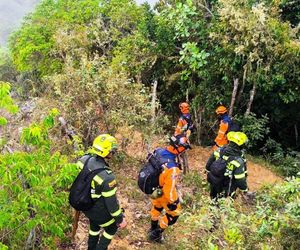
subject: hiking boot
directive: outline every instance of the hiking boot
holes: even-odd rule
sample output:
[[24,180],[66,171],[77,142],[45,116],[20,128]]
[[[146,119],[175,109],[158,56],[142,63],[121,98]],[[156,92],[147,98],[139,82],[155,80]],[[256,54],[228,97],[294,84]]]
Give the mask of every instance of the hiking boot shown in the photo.
[[157,243],[163,243],[163,239],[164,240],[162,235],[163,229],[159,228],[158,228],[154,230],[149,233],[149,240]]
[[158,228],[158,221],[151,220],[151,226],[149,230],[148,229],[148,234],[150,234],[150,233]]

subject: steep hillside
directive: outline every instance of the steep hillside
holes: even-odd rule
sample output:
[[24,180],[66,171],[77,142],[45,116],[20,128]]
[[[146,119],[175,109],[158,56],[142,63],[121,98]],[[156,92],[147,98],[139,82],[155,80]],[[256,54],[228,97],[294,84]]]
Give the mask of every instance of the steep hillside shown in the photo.
[[[208,193],[208,187],[204,170],[205,164],[211,152],[210,148],[195,146],[188,153],[190,172],[182,177],[179,187],[183,200],[183,212],[176,224],[165,231],[165,243],[161,245],[150,243],[147,239],[147,232],[150,220],[149,213],[151,206],[149,199],[139,191],[136,181],[140,166],[147,153],[147,146],[143,141],[141,134],[134,132],[121,132],[116,135],[123,150],[117,155],[117,159],[112,165],[119,184],[118,196],[124,210],[128,224],[127,228],[118,232],[110,245],[110,249],[209,249],[233,249],[237,247],[259,249],[270,244],[275,249],[281,249],[281,246],[300,246],[296,239],[299,232],[297,221],[298,211],[297,199],[299,199],[299,179],[291,179],[290,182],[285,182],[265,166],[248,160],[248,183],[251,191],[257,191],[257,202],[249,202],[239,198],[233,203],[228,199],[222,202],[219,207],[212,205]],[[4,131],[9,138],[5,151],[23,149],[18,142],[21,128],[43,117],[43,106],[53,107],[56,103],[49,103],[45,100],[39,99],[20,104],[21,111],[15,116],[10,117],[9,127]],[[87,249],[88,221],[82,214],[81,216],[74,243],[66,243],[70,237],[70,232],[66,235],[67,241],[63,243],[57,242],[58,249]],[[64,151],[65,140],[60,137],[58,126],[54,131],[55,150]],[[151,148],[164,145],[163,136],[152,138]],[[277,183],[283,184],[276,187]]]

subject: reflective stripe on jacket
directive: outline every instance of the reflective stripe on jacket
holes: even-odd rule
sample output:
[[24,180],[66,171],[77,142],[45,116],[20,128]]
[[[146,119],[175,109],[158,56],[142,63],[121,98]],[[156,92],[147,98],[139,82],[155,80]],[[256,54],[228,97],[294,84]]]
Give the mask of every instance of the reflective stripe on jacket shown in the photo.
[[215,140],[215,144],[216,143],[218,147],[221,147],[227,144],[228,144],[228,140],[226,134],[228,130],[229,124],[229,123],[222,120],[221,120],[217,136]]
[[165,166],[163,171],[160,175],[159,180],[159,184],[162,188],[163,194],[166,199],[167,199],[169,204],[171,204],[178,200],[178,195],[177,191],[176,186],[179,176],[180,173],[180,169],[179,168],[174,166],[174,167],[169,168]]

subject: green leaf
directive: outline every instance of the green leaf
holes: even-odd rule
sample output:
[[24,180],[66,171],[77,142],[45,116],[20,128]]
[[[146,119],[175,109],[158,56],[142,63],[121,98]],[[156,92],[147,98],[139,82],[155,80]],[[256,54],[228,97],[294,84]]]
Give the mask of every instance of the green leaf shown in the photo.
[[7,119],[3,117],[0,117],[0,126],[3,126],[7,124]]

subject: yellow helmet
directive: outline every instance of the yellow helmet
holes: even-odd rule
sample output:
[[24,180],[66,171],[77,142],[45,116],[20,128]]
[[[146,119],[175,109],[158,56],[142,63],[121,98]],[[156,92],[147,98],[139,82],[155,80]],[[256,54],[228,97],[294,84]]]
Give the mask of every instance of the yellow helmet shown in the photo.
[[117,149],[117,139],[112,136],[108,134],[101,134],[94,139],[93,143],[92,148],[90,151],[90,152],[98,155],[104,158],[105,157],[111,152],[115,152]]
[[240,146],[244,144],[248,141],[248,138],[246,134],[242,132],[236,132],[232,131],[227,134],[227,136],[228,140],[233,142]]

